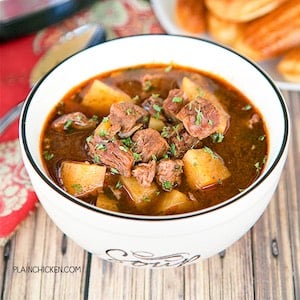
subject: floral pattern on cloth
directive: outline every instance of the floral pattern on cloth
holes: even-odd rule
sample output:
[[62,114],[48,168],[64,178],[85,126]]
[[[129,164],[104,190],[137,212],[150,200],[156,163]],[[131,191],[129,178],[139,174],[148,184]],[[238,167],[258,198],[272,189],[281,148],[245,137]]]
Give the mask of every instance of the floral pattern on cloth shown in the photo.
[[[10,41],[0,45],[2,62],[0,70],[0,86],[1,98],[0,113],[1,117],[11,108],[25,98],[30,89],[29,81],[30,71],[39,58],[66,33],[83,24],[96,22],[103,25],[107,33],[107,39],[140,34],[157,33],[163,33],[163,29],[155,17],[149,2],[144,0],[99,0],[89,8],[79,12],[61,22],[40,31],[34,34]],[[33,211],[38,202],[23,164],[21,157],[18,136],[18,121],[15,121],[0,137],[0,245],[4,244],[16,230],[21,222]]]
[[28,215],[28,213],[34,209],[36,204],[36,197],[24,166],[21,159],[19,140],[18,139],[0,144],[0,206],[0,245],[5,243],[6,240],[23,219]]

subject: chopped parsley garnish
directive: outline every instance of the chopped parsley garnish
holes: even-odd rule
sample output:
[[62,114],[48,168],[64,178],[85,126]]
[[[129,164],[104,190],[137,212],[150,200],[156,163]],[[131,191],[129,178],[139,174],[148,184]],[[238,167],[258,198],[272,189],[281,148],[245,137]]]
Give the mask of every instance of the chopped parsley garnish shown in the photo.
[[83,189],[81,185],[82,184],[74,184],[71,186],[75,191],[77,193],[81,193]]
[[264,141],[266,136],[264,135],[262,135],[258,137],[259,142],[260,141]]
[[210,154],[214,159],[218,159],[218,156],[213,152],[214,151],[210,149],[210,148],[206,146],[202,149],[207,153]]
[[203,117],[203,114],[199,108],[195,108],[195,110],[197,114],[196,113],[195,125],[200,125]]
[[155,111],[156,111],[155,118],[158,119],[160,117],[160,113],[162,109],[162,107],[156,104],[155,104],[152,106]]
[[101,129],[99,133],[99,136],[102,137],[106,136],[107,135],[107,131],[105,129]]
[[106,150],[107,148],[105,144],[100,143],[96,145],[96,149],[99,150]]
[[102,121],[103,123],[107,123],[109,121],[109,117],[107,116],[105,117],[103,117]]
[[97,115],[93,115],[91,119],[96,122],[100,121],[99,120],[98,116]]
[[96,164],[100,163],[100,158],[96,153],[93,158],[93,159]]
[[158,93],[153,93],[152,96],[152,98],[156,99],[160,97],[160,94]]
[[169,181],[164,181],[162,184],[162,188],[167,191],[171,191],[173,187],[171,182]]
[[68,130],[72,128],[73,121],[70,119],[68,119],[64,124],[64,130]]
[[130,137],[126,137],[128,138],[122,139],[121,140],[123,143],[124,144],[128,147],[131,147],[132,143],[132,141]]
[[171,71],[173,67],[172,65],[168,65],[165,69],[164,71],[167,73]]
[[170,146],[170,150],[173,156],[176,156],[176,147],[174,143],[173,142]]
[[204,95],[204,91],[200,88],[202,87],[198,87],[197,90],[198,96],[203,97]]
[[260,162],[256,162],[254,165],[256,169],[257,173],[258,172],[262,169],[261,168]]
[[243,111],[247,111],[253,108],[252,107],[250,104],[249,104],[245,105],[242,109]]
[[141,154],[133,152],[133,156],[135,161],[137,161],[141,159]]
[[180,103],[183,102],[183,98],[178,96],[174,96],[176,97],[173,97],[172,102],[176,103]]
[[120,174],[118,170],[117,169],[112,167],[113,168],[110,168],[111,173],[114,174]]
[[169,127],[165,126],[162,128],[161,136],[163,137],[167,137],[169,134]]
[[54,157],[54,154],[49,152],[48,150],[47,150],[43,152],[43,156],[45,160],[49,161],[50,160]]
[[133,97],[132,100],[134,101],[138,101],[140,99],[139,96],[140,95],[137,95]]
[[152,200],[148,197],[150,196],[144,195],[142,199],[142,200],[146,202],[150,202]]
[[157,161],[157,156],[153,154],[152,156],[152,160],[155,161]]
[[152,87],[152,82],[150,80],[146,80],[145,82],[144,89],[143,87],[144,91],[150,91],[151,90],[153,86]]
[[221,143],[223,141],[224,137],[224,136],[223,134],[219,132],[215,132],[215,133],[211,135],[211,137],[213,141],[213,143]]
[[116,189],[121,189],[123,185],[122,184],[120,180],[118,180],[115,186]]

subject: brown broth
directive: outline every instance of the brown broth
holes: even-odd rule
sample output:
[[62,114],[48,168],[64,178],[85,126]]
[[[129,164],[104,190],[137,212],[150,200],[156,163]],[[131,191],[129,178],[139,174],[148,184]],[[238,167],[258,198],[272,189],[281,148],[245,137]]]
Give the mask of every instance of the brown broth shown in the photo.
[[[230,126],[222,143],[214,143],[210,137],[203,140],[203,144],[219,154],[223,159],[231,174],[224,182],[202,190],[192,191],[183,177],[182,184],[177,189],[185,194],[192,193],[198,202],[197,209],[203,209],[220,203],[239,193],[250,185],[260,174],[268,153],[268,137],[261,114],[255,108],[250,101],[235,88],[228,83],[221,79],[194,69],[177,66],[173,66],[169,72],[165,72],[167,65],[146,65],[100,74],[96,78],[112,86],[117,87],[133,97],[139,94],[140,98],[135,104],[139,104],[153,93],[159,93],[163,98],[167,97],[170,87],[179,87],[181,81],[184,76],[192,77],[198,74],[205,79],[206,88],[217,97],[230,116]],[[95,113],[81,105],[80,91],[86,87],[95,77],[72,89],[65,96],[49,115],[46,121],[41,138],[41,153],[53,153],[53,158],[49,160],[43,159],[46,168],[55,182],[59,184],[58,175],[60,163],[64,160],[81,161],[87,161],[92,162],[91,158],[87,155],[85,147],[85,139],[91,134],[92,130],[74,131],[70,133],[58,133],[50,128],[51,122],[61,114],[80,111],[91,118]],[[168,78],[160,90],[155,88],[148,92],[143,91],[140,81],[145,74],[162,74]],[[120,205],[120,211],[135,214],[152,214],[151,206],[144,211],[137,211],[123,188],[122,191],[123,199]],[[259,121],[249,128],[249,121],[254,114],[260,116]],[[114,185],[118,180],[118,175],[107,177],[107,181]],[[95,198],[82,199],[95,204]],[[99,121],[106,115],[98,114]]]

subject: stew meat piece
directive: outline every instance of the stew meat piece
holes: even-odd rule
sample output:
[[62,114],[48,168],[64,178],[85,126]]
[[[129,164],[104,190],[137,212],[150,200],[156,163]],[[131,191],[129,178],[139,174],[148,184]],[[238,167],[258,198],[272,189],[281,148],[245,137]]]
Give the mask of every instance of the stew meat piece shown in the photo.
[[142,107],[150,113],[150,115],[154,117],[163,121],[165,121],[165,117],[161,114],[159,113],[162,107],[163,101],[163,100],[159,95],[153,94],[142,103]]
[[220,115],[223,111],[218,110],[211,102],[203,98],[199,97],[197,99],[190,102],[183,107],[177,115],[177,118],[182,121],[185,127],[189,134],[200,139],[203,139],[214,133],[217,129],[220,123]]
[[108,140],[103,137],[97,135],[93,135],[90,139],[88,139],[87,143],[89,150],[88,154],[93,158],[94,162],[105,165],[113,169],[114,173],[116,173],[114,169],[118,170],[118,173],[126,177],[131,177],[131,170],[133,166],[134,162],[134,158],[132,153],[129,149],[125,148],[122,142],[116,139]]
[[137,179],[140,184],[146,187],[149,187],[151,184],[155,176],[156,168],[156,162],[153,160],[147,163],[141,163],[136,166],[132,172],[132,175]]
[[190,149],[196,148],[200,147],[202,143],[201,143],[200,139],[197,138],[190,135],[187,131],[183,129],[178,135],[173,135],[168,141],[171,146],[174,145],[173,156],[176,158],[182,158],[186,152]]
[[116,125],[120,126],[119,137],[128,137],[134,133],[137,130],[143,127],[148,124],[149,120],[149,113],[145,110],[139,106],[129,102],[123,102],[119,103],[115,103],[111,106],[109,118],[112,126]]
[[157,164],[156,173],[156,179],[157,183],[161,186],[163,190],[168,191],[172,190],[175,187],[180,185],[181,183],[181,176],[183,172],[183,161],[179,159],[174,160],[168,159],[163,159]]
[[60,132],[65,131],[67,131],[73,129],[79,129],[77,130],[84,129],[89,129],[97,127],[97,123],[94,119],[90,119],[86,117],[83,113],[79,112],[75,112],[73,113],[65,114],[61,116],[52,122],[51,127],[53,129]]
[[147,162],[154,158],[159,159],[165,155],[169,148],[167,141],[159,134],[159,132],[151,128],[139,130],[133,135],[132,139],[134,143],[133,151],[141,155],[142,162]]
[[176,122],[178,120],[176,116],[179,111],[188,103],[188,99],[185,95],[183,91],[179,89],[173,89],[169,91],[168,97],[164,100],[163,105],[164,114],[165,114],[167,118]]

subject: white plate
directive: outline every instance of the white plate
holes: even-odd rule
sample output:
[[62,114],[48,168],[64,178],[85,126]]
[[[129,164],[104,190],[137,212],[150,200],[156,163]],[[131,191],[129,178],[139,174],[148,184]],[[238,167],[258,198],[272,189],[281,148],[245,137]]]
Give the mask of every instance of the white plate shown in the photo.
[[[185,31],[178,26],[177,25],[174,18],[175,6],[176,0],[151,0],[152,7],[155,14],[161,25],[168,34],[172,34],[187,35],[193,36],[193,34]],[[276,70],[276,66],[278,62],[278,59],[269,60],[264,62],[258,63],[270,76],[277,84],[279,88],[283,89],[288,90],[300,91],[300,84],[286,81]],[[202,35],[198,35],[198,37],[209,39],[210,40],[214,40],[208,35],[204,34]]]

